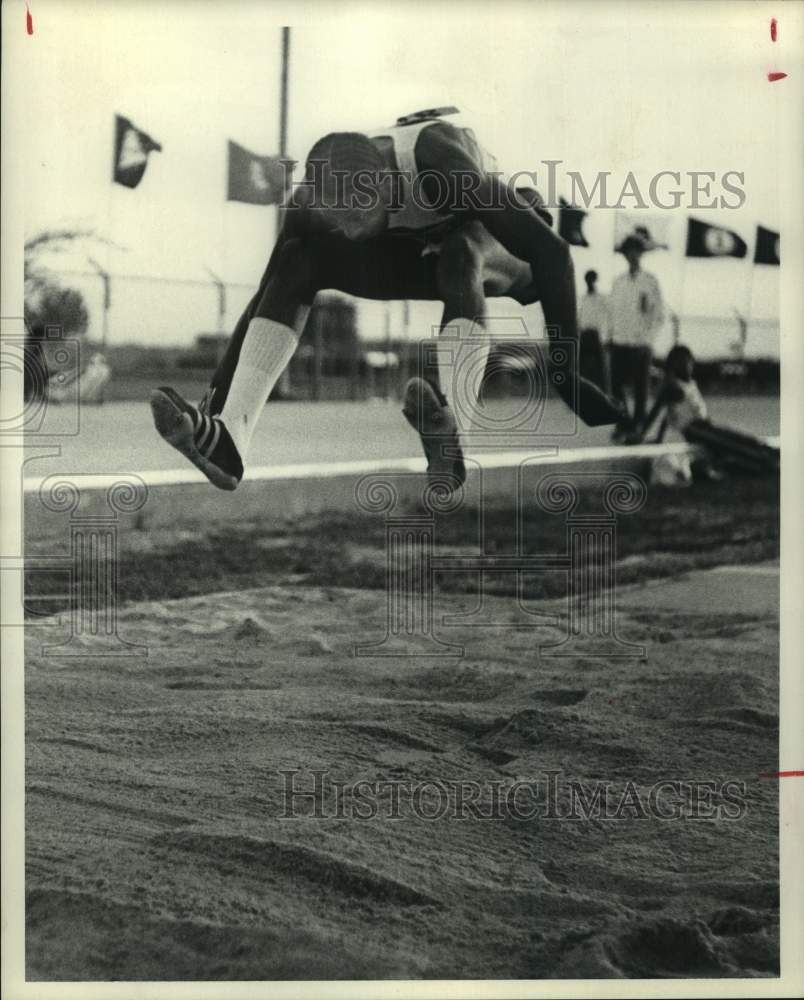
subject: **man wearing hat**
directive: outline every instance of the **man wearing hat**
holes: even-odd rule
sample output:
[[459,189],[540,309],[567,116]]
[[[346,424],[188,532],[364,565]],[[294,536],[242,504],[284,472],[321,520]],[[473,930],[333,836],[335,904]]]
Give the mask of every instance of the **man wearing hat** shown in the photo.
[[627,260],[629,269],[614,280],[609,300],[612,327],[611,350],[611,393],[627,408],[626,387],[631,387],[634,398],[633,413],[618,421],[613,437],[622,438],[644,423],[654,340],[664,318],[664,310],[659,283],[654,275],[643,270],[640,265],[643,253],[661,246],[653,240],[647,228],[639,225],[616,248]]
[[241,319],[204,400],[197,407],[166,386],[153,391],[151,404],[157,432],[221,489],[234,490],[243,476],[246,454],[258,418],[273,386],[290,360],[317,292],[327,288],[374,300],[415,299],[443,302],[441,330],[449,334],[422,353],[422,370],[406,386],[403,414],[421,436],[430,475],[452,490],[466,478],[457,422],[447,399],[468,391],[453,378],[454,334],[474,336],[485,327],[485,297],[508,296],[524,306],[540,300],[550,339],[548,362],[555,392],[589,425],[613,424],[622,417],[620,404],[587,379],[576,377],[566,340],[577,340],[575,284],[568,244],[550,229],[550,216],[536,190],[507,185],[471,131],[442,120],[455,108],[435,109],[397,120],[396,125],[372,131],[331,133],[318,141],[308,155],[305,176],[285,210],[283,228],[257,293]]

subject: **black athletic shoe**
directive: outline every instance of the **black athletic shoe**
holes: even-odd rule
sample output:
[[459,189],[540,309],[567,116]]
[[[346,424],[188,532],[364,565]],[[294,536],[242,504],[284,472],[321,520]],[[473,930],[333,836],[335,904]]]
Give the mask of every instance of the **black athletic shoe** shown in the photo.
[[439,482],[452,492],[465,482],[466,472],[456,421],[442,393],[427,380],[415,376],[408,381],[404,394],[403,415],[420,436],[428,465],[427,469],[430,482]]
[[186,401],[170,387],[160,387],[152,391],[150,403],[156,429],[162,437],[188,459],[218,488],[231,491],[236,488],[243,476],[242,460],[224,424],[217,415],[210,415]]

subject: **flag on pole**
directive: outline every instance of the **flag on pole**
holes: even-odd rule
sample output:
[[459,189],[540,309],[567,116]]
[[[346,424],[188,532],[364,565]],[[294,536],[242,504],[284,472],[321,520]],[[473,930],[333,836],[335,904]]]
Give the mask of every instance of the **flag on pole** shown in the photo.
[[147,134],[132,124],[130,120],[116,113],[115,118],[115,134],[113,182],[132,189],[137,187],[143,177],[147,164],[149,152],[162,151],[162,146]]
[[767,264],[776,266],[780,266],[780,233],[769,230],[761,226],[757,226],[756,243],[754,257],[754,263],[761,264]]
[[634,237],[643,242],[645,250],[660,249],[668,249],[667,238],[669,220],[661,216],[647,216],[641,212],[628,212],[616,211],[615,216],[614,250],[618,252],[624,241],[629,237]]
[[559,236],[571,245],[585,247],[589,246],[582,229],[583,220],[587,216],[587,212],[570,205],[562,196],[559,209],[558,228]]
[[230,140],[228,144],[228,185],[227,200],[260,205],[281,204],[290,185],[294,161],[275,156],[266,156],[255,154]]
[[747,251],[747,245],[738,234],[725,228],[709,224],[690,218],[688,221],[686,251],[685,256],[690,257],[726,257],[745,258]]

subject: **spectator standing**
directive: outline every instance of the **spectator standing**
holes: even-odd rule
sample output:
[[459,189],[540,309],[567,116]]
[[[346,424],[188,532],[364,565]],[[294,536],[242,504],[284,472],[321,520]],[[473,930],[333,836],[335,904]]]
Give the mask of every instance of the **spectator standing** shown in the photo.
[[608,299],[596,290],[598,276],[596,271],[590,270],[583,275],[588,290],[580,301],[578,309],[579,347],[579,371],[581,376],[593,382],[606,392],[609,392],[609,377],[604,345],[608,342],[611,332],[611,323]]
[[613,283],[609,302],[612,327],[611,350],[611,368],[612,394],[627,407],[626,388],[632,388],[634,400],[632,413],[615,428],[614,436],[620,438],[632,432],[642,425],[645,420],[650,368],[653,354],[653,345],[664,318],[664,310],[659,282],[653,274],[641,269],[642,254],[657,247],[646,227],[636,227],[616,249],[625,256],[628,263],[628,271],[618,276]]

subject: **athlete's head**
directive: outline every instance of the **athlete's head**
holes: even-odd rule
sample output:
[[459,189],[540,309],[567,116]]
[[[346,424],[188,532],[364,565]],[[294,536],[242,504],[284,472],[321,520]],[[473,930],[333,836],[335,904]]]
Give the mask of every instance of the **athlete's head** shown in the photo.
[[365,240],[382,233],[387,225],[387,199],[383,192],[382,181],[385,168],[382,156],[367,136],[359,133],[344,132],[329,134],[315,144],[307,157],[305,180],[312,188],[313,196],[311,209],[320,213],[330,225],[351,240]]
[[665,363],[665,370],[667,374],[675,377],[683,381],[689,381],[692,377],[694,369],[694,358],[690,349],[685,345],[677,344],[670,350]]
[[589,293],[593,292],[599,276],[595,270],[589,269],[584,275],[584,279]]

